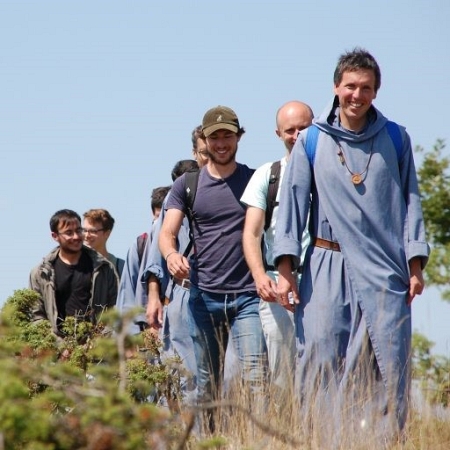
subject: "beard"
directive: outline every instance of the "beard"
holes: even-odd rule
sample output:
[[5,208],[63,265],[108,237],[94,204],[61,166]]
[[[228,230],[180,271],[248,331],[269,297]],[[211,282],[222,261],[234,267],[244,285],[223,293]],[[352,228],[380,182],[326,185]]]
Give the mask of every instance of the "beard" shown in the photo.
[[62,246],[60,243],[60,246],[65,253],[70,254],[77,254],[81,251],[83,243],[81,242],[74,245],[74,244],[68,245],[70,244],[64,243]]
[[219,156],[209,150],[207,150],[208,156],[210,161],[214,162],[215,164],[225,166],[235,161],[235,157],[237,152],[237,147],[232,151],[228,152],[224,155],[223,156]]

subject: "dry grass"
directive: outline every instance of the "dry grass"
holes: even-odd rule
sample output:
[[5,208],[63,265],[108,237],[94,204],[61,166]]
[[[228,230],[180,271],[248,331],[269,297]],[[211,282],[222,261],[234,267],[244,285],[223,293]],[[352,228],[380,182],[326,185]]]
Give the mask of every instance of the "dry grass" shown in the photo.
[[203,434],[191,440],[189,445],[181,448],[198,449],[215,448],[223,450],[287,450],[296,449],[321,450],[325,449],[340,450],[373,450],[377,449],[402,450],[450,450],[450,410],[445,410],[438,415],[432,407],[423,405],[420,411],[417,406],[412,406],[402,440],[384,445],[378,437],[371,433],[371,428],[367,427],[351,436],[345,428],[334,432],[348,438],[345,444],[338,443],[338,438],[322,417],[313,417],[310,422],[311,428],[306,435],[304,431],[304,422],[300,416],[298,406],[294,401],[290,391],[282,403],[267,401],[268,395],[261,406],[261,400],[249,401],[247,396],[235,391],[228,399],[208,406],[215,408],[217,417],[215,434]]

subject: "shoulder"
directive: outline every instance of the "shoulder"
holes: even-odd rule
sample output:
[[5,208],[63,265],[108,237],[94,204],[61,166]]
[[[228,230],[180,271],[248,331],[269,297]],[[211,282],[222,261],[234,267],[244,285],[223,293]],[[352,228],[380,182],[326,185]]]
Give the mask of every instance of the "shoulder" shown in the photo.
[[56,259],[59,253],[59,246],[55,248],[49,253],[32,269],[31,273],[37,273],[45,269],[51,269],[53,263]]
[[272,166],[274,162],[268,162],[257,168],[247,185],[245,190],[242,196],[241,201],[248,206],[255,206],[265,210],[266,204],[266,197],[268,190]]
[[238,168],[239,168],[242,173],[252,174],[256,171],[254,170],[256,169],[248,167],[246,164],[237,163]]
[[184,205],[186,201],[186,177],[187,173],[185,173],[175,180],[173,184],[169,195],[166,197],[167,201],[164,207],[165,210],[174,209],[184,209]]
[[253,174],[249,183],[250,186],[250,184],[254,186],[262,184],[268,184],[272,170],[272,167],[275,162],[269,162],[262,165],[255,170]]
[[93,249],[84,245],[83,244],[82,251],[83,253],[89,257],[92,262],[94,270],[95,270],[103,266],[106,270],[110,270],[110,268],[113,272],[115,270],[113,265],[109,260]]

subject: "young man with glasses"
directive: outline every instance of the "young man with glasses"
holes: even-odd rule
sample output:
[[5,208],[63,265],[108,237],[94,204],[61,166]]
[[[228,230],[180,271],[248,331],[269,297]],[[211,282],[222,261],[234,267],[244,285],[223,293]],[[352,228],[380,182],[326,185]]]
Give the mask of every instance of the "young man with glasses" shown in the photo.
[[84,243],[98,252],[110,261],[116,269],[119,279],[121,275],[126,261],[108,252],[106,245],[114,226],[115,220],[106,209],[91,209],[83,214]]
[[82,320],[96,322],[98,315],[106,309],[115,305],[117,295],[118,279],[114,268],[110,262],[96,251],[83,245],[83,232],[80,215],[71,210],[65,209],[56,212],[50,219],[51,236],[59,245],[46,256],[40,264],[31,271],[29,286],[41,296],[33,311],[32,321],[45,319],[50,321],[53,331],[57,336],[62,336],[61,325],[65,318],[72,316]]

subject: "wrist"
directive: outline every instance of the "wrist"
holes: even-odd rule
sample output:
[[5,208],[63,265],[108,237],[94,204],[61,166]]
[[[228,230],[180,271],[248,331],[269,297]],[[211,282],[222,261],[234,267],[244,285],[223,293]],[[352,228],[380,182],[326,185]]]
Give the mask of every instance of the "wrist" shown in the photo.
[[164,257],[166,258],[164,258],[167,263],[168,258],[172,255],[176,253],[178,253],[178,251],[176,250],[175,250],[168,252],[168,254]]

